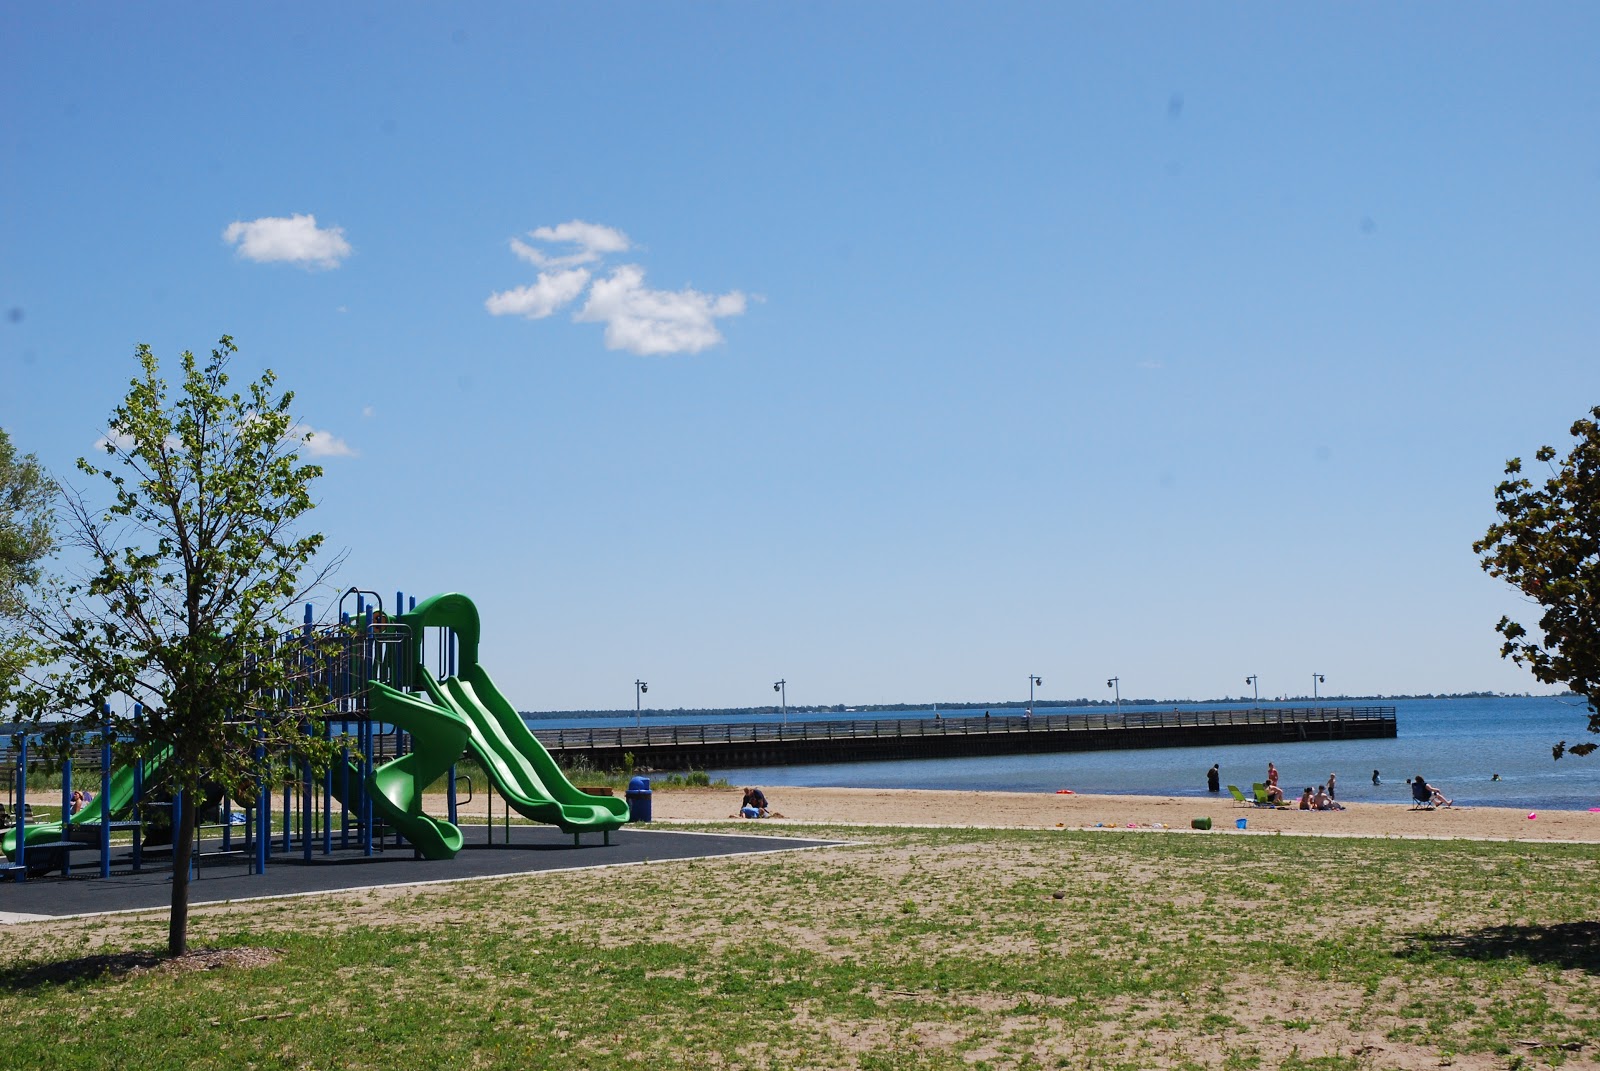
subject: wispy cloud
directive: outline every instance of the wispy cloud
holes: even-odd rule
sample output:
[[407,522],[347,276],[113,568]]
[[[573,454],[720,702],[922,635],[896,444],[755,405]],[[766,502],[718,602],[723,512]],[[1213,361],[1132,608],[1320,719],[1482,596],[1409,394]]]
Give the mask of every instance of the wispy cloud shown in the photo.
[[290,426],[284,434],[284,441],[298,444],[301,451],[309,457],[357,457],[357,452],[342,439],[328,431],[317,429],[303,423],[297,423]]
[[539,267],[561,268],[597,262],[606,255],[628,251],[632,244],[624,232],[613,228],[580,220],[572,220],[553,227],[541,227],[529,232],[528,236],[541,243],[575,247],[568,253],[553,254],[516,238],[511,239],[510,246],[516,256]]
[[516,257],[541,268],[534,283],[491,294],[484,304],[491,315],[517,315],[540,320],[576,301],[587,290],[587,299],[572,317],[575,322],[603,323],[605,346],[642,355],[697,353],[724,340],[716,321],[744,313],[749,300],[738,289],[717,295],[691,289],[659,290],[645,286],[645,269],[637,264],[623,264],[598,277],[586,265],[596,265],[610,255],[634,249],[628,235],[617,229],[577,219],[551,227],[540,227],[526,233],[533,243],[514,237],[509,246]]
[[258,262],[288,262],[311,268],[335,269],[352,251],[341,227],[318,228],[314,215],[307,214],[288,217],[264,217],[251,221],[234,221],[221,234],[225,242],[236,247],[239,257]]
[[491,315],[520,315],[530,319],[540,319],[548,316],[580,295],[591,277],[587,269],[575,268],[569,270],[553,272],[540,272],[533,284],[491,294],[484,304]]

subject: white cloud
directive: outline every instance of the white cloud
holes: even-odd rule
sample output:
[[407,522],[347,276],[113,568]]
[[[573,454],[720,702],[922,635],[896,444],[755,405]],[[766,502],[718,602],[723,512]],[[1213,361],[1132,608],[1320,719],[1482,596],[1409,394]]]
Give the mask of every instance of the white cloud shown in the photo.
[[113,432],[101,436],[94,442],[93,449],[95,453],[107,453],[113,450],[124,453],[130,452],[137,443],[132,436],[122,432]]
[[335,268],[352,252],[341,227],[318,228],[314,215],[306,214],[287,217],[264,217],[251,221],[234,221],[223,231],[224,242],[237,247],[238,256],[257,262],[289,262],[308,267]]
[[540,272],[534,284],[491,294],[484,304],[490,315],[520,315],[530,319],[542,319],[578,297],[589,282],[590,271],[578,268],[559,272]]
[[586,305],[573,317],[580,322],[605,322],[605,343],[609,349],[624,349],[639,355],[697,353],[724,340],[715,323],[717,319],[740,315],[746,310],[746,296],[737,290],[716,296],[687,288],[676,291],[655,290],[643,286],[644,270],[636,265],[624,265],[592,285]]
[[[628,236],[618,229],[580,220],[573,220],[554,226],[540,227],[526,233],[532,243],[516,237],[510,240],[511,251],[519,258],[542,269],[532,284],[492,293],[484,304],[490,315],[520,315],[530,319],[544,319],[588,291],[585,301],[572,320],[605,324],[605,346],[642,355],[697,353],[724,340],[715,321],[743,314],[747,305],[746,295],[736,290],[713,295],[689,288],[673,291],[651,289],[644,284],[645,269],[637,264],[619,265],[600,277],[585,266],[634,248]],[[552,252],[542,246],[567,247],[565,252]]]
[[303,423],[296,423],[287,429],[284,435],[284,441],[297,444],[302,452],[311,457],[355,457],[357,452],[344,441],[330,432],[313,428]]
[[556,256],[516,238],[511,239],[510,246],[516,256],[537,266],[561,268],[596,262],[606,255],[626,251],[631,248],[630,239],[618,229],[579,220],[572,220],[553,227],[541,227],[529,232],[529,237],[544,243],[577,246],[574,251]]

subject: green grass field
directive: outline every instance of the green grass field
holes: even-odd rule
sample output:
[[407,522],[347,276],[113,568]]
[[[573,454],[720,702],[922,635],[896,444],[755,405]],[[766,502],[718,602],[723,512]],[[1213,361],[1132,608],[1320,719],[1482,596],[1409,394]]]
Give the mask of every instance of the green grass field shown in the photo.
[[13,1068],[693,1068],[1422,1068],[1595,1067],[1600,1053],[1600,854],[1594,847],[1075,832],[913,831],[808,827],[803,833],[849,839],[844,847],[198,909],[191,928],[192,947],[276,949],[269,963],[207,970],[131,969],[129,952],[163,947],[165,915],[25,925],[0,929],[0,1017]]

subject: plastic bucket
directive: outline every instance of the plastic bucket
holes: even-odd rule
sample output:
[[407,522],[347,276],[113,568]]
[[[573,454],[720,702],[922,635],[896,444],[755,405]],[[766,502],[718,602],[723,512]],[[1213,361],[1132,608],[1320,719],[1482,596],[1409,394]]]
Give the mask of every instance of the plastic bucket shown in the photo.
[[1236,819],[1235,825],[1237,829],[1242,830],[1247,829],[1247,819],[1243,818]]

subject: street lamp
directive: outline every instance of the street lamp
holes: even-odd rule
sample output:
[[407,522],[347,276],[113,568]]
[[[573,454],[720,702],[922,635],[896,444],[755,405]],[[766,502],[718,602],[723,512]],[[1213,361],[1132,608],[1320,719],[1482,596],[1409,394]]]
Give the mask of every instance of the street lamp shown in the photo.
[[636,692],[636,728],[641,727],[642,723],[641,702],[642,695],[648,691],[648,683],[636,678],[635,684]]
[[786,679],[781,679],[773,684],[774,691],[781,693],[780,694],[782,713],[782,724],[786,726],[787,722],[786,705]]
[[1252,684],[1254,691],[1254,698],[1255,706],[1259,707],[1259,699],[1258,676],[1253,674],[1246,677],[1246,683]]
[[1316,701],[1318,697],[1317,692],[1318,685],[1325,682],[1325,675],[1318,673],[1312,673],[1313,689],[1313,700]]
[[1113,687],[1115,691],[1116,703],[1116,709],[1119,720],[1120,718],[1120,677],[1113,677],[1108,679],[1107,684],[1108,687]]
[[1029,717],[1032,714],[1034,702],[1034,689],[1035,685],[1042,685],[1042,678],[1037,675],[1029,674],[1029,680],[1030,696],[1027,711]]

